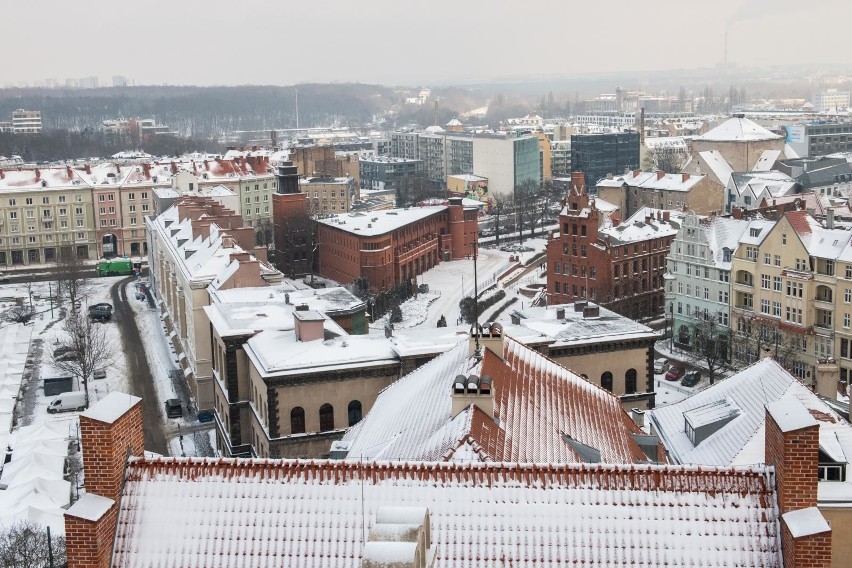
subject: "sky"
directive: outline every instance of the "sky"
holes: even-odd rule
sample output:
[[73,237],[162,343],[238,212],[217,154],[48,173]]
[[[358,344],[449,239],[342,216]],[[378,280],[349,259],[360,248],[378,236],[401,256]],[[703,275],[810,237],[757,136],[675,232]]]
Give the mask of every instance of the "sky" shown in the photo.
[[712,67],[723,61],[725,30],[728,34],[728,61],[741,67],[793,64],[843,64],[849,61],[845,35],[832,22],[851,20],[852,3],[845,0],[710,0],[601,0],[590,2],[559,0],[430,0],[415,2],[400,0],[306,0],[296,1],[148,0],[136,3],[117,3],[113,0],[43,0],[37,3],[39,16],[28,1],[10,0],[4,8],[5,22],[26,21],[27,25],[4,25],[4,45],[8,47],[0,71],[0,83],[17,85],[52,79],[98,76],[102,84],[110,84],[114,75],[126,76],[136,84],[209,85],[264,84],[285,85],[308,82],[353,82],[416,85],[459,83],[539,76]]

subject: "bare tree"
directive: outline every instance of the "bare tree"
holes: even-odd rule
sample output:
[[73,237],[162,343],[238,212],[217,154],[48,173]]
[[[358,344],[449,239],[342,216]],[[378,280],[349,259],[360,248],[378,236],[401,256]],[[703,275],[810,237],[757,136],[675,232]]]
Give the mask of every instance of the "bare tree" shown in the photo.
[[4,321],[12,323],[27,323],[32,320],[35,314],[34,308],[31,305],[26,304],[18,306],[14,306],[5,310],[0,314],[0,318]]
[[728,330],[718,322],[720,318],[717,314],[711,314],[705,319],[698,319],[690,326],[694,341],[692,356],[694,360],[707,368],[711,386],[715,381],[716,375],[726,360],[729,338]]
[[666,151],[659,149],[653,149],[648,151],[643,160],[642,164],[642,168],[647,171],[654,171],[661,170],[667,173],[679,173],[685,163],[685,156],[679,153],[671,151]]
[[87,406],[89,399],[88,382],[96,370],[110,365],[114,359],[115,346],[103,325],[95,323],[79,310],[70,313],[65,320],[63,328],[65,333],[64,337],[60,340],[55,352],[64,354],[58,357],[51,357],[53,366],[59,370],[77,379],[85,391]]
[[88,294],[91,285],[90,280],[90,272],[91,268],[84,263],[83,259],[80,258],[71,251],[67,251],[63,254],[60,254],[56,263],[56,267],[55,271],[57,280],[58,288],[57,296],[60,300],[64,297],[68,299],[72,307],[71,310],[76,310],[79,302]]
[[495,218],[494,228],[495,232],[495,244],[499,246],[501,230],[504,228],[505,221],[514,207],[514,202],[512,196],[505,194],[494,193],[490,195],[491,206],[490,211],[491,215]]
[[66,566],[65,540],[64,536],[52,535],[49,542],[46,527],[30,522],[22,522],[7,527],[0,532],[0,568],[45,568],[49,566],[62,567]]

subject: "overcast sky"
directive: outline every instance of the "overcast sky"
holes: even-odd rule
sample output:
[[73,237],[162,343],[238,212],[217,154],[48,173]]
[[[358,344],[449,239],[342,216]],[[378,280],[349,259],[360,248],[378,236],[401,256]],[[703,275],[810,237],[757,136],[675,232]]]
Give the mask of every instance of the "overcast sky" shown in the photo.
[[10,0],[4,8],[4,55],[0,82],[10,84],[96,75],[108,85],[113,75],[124,75],[138,84],[290,84],[302,82],[358,82],[393,84],[430,84],[571,73],[678,69],[715,66],[722,60],[725,30],[729,30],[729,61],[739,66],[811,63],[848,63],[849,49],[842,23],[850,22],[852,3],[844,0],[708,0],[600,0],[589,2],[561,0],[423,0],[416,2],[401,0],[239,0],[148,0],[121,4],[111,0],[44,0],[37,2]]

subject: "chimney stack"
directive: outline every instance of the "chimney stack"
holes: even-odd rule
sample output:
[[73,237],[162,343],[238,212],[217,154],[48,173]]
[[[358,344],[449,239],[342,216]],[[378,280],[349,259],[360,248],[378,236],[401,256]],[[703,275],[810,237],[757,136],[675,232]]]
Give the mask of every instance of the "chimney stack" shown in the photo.
[[819,437],[819,424],[800,401],[792,399],[777,401],[766,405],[765,430],[765,463],[774,467],[777,497],[782,519],[781,526],[782,553],[785,566],[796,566],[831,567],[831,529],[817,508]]
[[656,173],[656,179],[659,180],[660,180],[665,177],[665,172],[662,170],[657,170]]
[[296,338],[301,342],[306,342],[324,339],[324,323],[325,317],[316,311],[299,309],[301,306],[293,312]]
[[683,172],[685,173],[682,173],[682,182],[685,182],[689,180],[690,179],[690,175],[691,174]]
[[141,399],[124,393],[112,392],[80,415],[80,435],[82,447],[86,494],[65,512],[65,522],[67,562],[69,566],[88,568],[109,568],[118,512],[118,503],[124,478],[125,465],[129,456],[142,456],[144,451]]
[[826,212],[826,229],[834,229],[835,221],[834,223],[835,215],[834,208],[828,208]]
[[467,376],[459,374],[453,379],[452,390],[452,416],[455,417],[472,403],[494,420],[494,399],[492,379],[488,374],[481,377],[475,374]]

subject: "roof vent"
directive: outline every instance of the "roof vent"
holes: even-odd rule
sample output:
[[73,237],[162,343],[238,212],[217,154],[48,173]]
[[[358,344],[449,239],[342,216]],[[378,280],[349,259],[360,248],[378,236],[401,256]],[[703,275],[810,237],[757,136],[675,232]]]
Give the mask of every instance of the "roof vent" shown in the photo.
[[561,307],[556,309],[556,319],[559,320],[564,320],[565,318],[565,311],[564,307]]
[[583,312],[586,307],[589,303],[586,301],[575,301],[574,306],[574,311],[577,312]]
[[601,455],[600,450],[579,441],[564,433],[562,435],[563,441],[571,447],[585,463],[601,463]]
[[741,414],[740,410],[730,399],[724,399],[700,406],[684,412],[685,432],[694,446],[698,446],[703,441],[722,428]]

